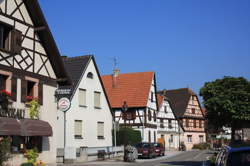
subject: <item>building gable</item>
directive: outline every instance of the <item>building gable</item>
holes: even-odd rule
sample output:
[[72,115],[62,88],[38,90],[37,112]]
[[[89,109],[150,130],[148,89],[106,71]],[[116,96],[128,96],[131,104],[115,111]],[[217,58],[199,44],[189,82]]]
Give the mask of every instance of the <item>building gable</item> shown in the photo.
[[0,65],[6,67],[10,69],[16,69],[26,73],[32,73],[38,76],[46,77],[52,79],[62,79],[67,80],[67,73],[65,72],[63,64],[60,57],[60,54],[55,43],[45,19],[38,3],[37,0],[28,1],[18,0],[2,0],[0,4],[0,26],[3,30],[4,36],[8,35],[7,37],[0,39],[0,54]]

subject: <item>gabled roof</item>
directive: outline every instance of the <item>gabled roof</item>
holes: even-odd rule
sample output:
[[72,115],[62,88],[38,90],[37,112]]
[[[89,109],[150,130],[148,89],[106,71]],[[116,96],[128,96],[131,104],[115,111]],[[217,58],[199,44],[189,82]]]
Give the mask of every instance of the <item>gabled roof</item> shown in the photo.
[[69,79],[68,74],[65,69],[58,49],[54,39],[47,23],[39,4],[37,0],[24,0],[24,3],[26,7],[34,25],[34,28],[43,28],[44,26],[44,29],[37,31],[37,33],[42,44],[48,55],[48,56],[57,78],[61,81],[61,84],[67,84],[65,85],[71,84],[71,80]]
[[65,68],[68,73],[70,73],[70,77],[72,81],[73,85],[73,90],[75,89],[77,85],[85,71],[89,63],[92,58],[91,54],[86,56],[68,57],[63,57],[63,60]]
[[169,100],[171,103],[171,105],[177,117],[178,118],[182,117],[186,111],[187,106],[191,96],[193,95],[197,96],[193,91],[187,88],[182,88],[180,89],[168,90],[164,90],[159,93],[161,93],[165,95]]
[[138,72],[136,73],[132,73],[120,74],[116,77],[113,77],[113,75],[108,75],[102,76],[103,83],[108,95],[112,108],[121,108],[123,105],[125,100],[129,108],[130,107],[147,107],[147,103],[149,98],[150,90],[150,89],[152,85],[152,81],[155,80],[155,76],[154,72]]
[[164,100],[164,96],[160,94],[157,94],[157,98],[158,104],[159,109],[160,109],[162,105]]
[[100,82],[109,106],[111,113],[112,114],[110,102],[109,100],[103,84],[99,71],[96,64],[94,56],[90,55],[84,55],[86,56],[68,57],[64,57],[63,60],[65,67],[68,73],[70,73],[70,76],[73,83],[71,99],[74,95],[76,91],[77,90],[81,80],[91,60],[92,60],[94,65]]

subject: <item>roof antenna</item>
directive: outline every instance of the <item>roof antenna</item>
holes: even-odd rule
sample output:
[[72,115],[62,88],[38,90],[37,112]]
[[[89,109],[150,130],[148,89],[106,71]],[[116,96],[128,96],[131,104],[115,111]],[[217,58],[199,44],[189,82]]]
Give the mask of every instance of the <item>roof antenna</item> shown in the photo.
[[113,59],[114,64],[113,69],[113,76],[112,79],[113,77],[112,85],[114,89],[117,85],[117,78],[119,75],[120,71],[117,67],[118,61],[117,63],[117,59],[115,56]]

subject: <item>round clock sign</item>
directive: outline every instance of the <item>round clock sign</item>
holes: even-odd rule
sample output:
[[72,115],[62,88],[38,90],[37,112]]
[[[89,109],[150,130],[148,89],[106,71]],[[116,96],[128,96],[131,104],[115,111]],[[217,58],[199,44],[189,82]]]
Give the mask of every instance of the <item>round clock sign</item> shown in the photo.
[[70,100],[68,98],[64,97],[65,98],[61,98],[58,102],[58,106],[60,111],[65,112],[69,109],[71,104],[70,105]]

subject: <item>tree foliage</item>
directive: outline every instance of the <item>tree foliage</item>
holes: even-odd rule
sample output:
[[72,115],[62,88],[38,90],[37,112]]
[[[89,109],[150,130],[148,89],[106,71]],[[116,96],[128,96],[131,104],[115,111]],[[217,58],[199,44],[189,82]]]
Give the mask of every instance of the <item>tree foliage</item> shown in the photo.
[[200,94],[203,98],[203,103],[206,109],[208,121],[218,128],[220,128],[223,126],[232,127],[230,128],[235,129],[240,128],[250,124],[250,82],[242,77],[226,77],[210,82],[206,82],[204,86],[200,90]]

